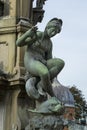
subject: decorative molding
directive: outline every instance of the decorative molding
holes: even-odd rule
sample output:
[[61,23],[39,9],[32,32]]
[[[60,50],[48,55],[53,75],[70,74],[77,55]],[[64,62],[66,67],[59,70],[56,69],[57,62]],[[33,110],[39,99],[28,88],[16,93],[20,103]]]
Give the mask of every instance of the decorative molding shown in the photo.
[[6,44],[4,45],[8,46],[8,43],[5,41],[1,41],[3,42],[0,42],[0,46],[2,44]]

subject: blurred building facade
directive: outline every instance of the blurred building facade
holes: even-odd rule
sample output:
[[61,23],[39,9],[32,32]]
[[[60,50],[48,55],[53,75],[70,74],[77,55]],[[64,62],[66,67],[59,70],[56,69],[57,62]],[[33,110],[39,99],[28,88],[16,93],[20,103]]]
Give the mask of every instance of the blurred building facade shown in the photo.
[[33,26],[37,24],[37,22],[41,22],[43,17],[44,12],[43,7],[43,3],[41,3],[43,1],[39,1],[41,6],[40,7],[38,6],[39,2],[33,10],[33,1],[35,0],[0,0],[0,69],[8,73],[9,71],[9,73],[14,76],[10,77],[10,79],[7,79],[0,77],[0,130],[20,130],[20,129],[24,130],[29,121],[28,122],[29,117],[26,111],[26,108],[31,107],[34,105],[32,101],[28,98],[24,88],[25,86],[25,82],[24,78],[23,78],[25,74],[25,70],[23,60],[24,59],[25,47],[21,48],[17,48],[16,45],[16,41],[18,37],[19,37],[25,32]]
[[53,90],[54,92],[56,97],[63,103],[65,107],[65,111],[63,116],[64,118],[65,123],[64,126],[65,124],[64,130],[68,130],[68,122],[73,121],[71,122],[75,121],[75,109],[74,98],[68,87],[61,84],[57,79],[56,77],[53,82]]

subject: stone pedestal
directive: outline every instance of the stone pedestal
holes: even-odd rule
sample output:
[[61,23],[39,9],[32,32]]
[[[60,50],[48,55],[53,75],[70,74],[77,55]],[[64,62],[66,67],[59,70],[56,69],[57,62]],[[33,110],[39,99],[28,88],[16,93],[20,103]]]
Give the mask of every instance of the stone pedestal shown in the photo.
[[31,120],[30,118],[29,124],[26,128],[25,130],[63,130],[63,123],[62,119],[58,116],[54,115],[38,115],[34,116]]
[[25,91],[25,83],[24,79],[20,78],[21,79],[15,79],[8,81],[4,79],[0,79],[0,130],[22,130],[22,129],[24,130],[26,126],[27,126],[29,122],[29,118],[31,118],[31,116],[28,112],[29,107],[30,108],[34,108],[35,104],[35,102],[28,97]]
[[0,79],[0,92],[1,90],[0,95],[0,100],[1,98],[0,103],[0,129],[3,130],[12,130],[13,128],[14,126],[14,128],[19,127],[18,118],[17,110],[18,110],[17,102],[17,98],[21,90],[20,85],[21,87],[21,80],[20,82],[18,81],[8,81],[4,79]]

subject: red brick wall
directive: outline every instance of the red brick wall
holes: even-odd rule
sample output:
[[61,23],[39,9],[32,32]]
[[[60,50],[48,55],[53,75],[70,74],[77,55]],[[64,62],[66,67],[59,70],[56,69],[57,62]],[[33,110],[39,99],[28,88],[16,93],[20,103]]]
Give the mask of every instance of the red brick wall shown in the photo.
[[[74,120],[75,118],[75,108],[71,107],[66,107],[65,109],[64,118],[68,120]],[[63,130],[68,130],[68,127],[66,125]]]
[[66,125],[63,130],[68,130],[68,127]]
[[73,108],[69,107],[66,107],[65,109],[64,118],[70,120],[74,120],[75,114],[75,108],[71,107]]

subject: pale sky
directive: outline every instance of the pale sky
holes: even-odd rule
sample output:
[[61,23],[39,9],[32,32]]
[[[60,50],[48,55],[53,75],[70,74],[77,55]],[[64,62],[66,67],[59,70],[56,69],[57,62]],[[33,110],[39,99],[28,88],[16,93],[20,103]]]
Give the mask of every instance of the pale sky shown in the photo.
[[44,16],[42,23],[39,23],[38,26],[39,30],[44,30],[46,23],[51,19],[55,17],[61,18],[63,21],[63,25],[61,33],[52,38],[53,44],[53,56],[56,57],[63,59],[65,62],[65,66],[58,76],[58,79],[60,83],[66,86],[70,86],[74,85],[78,86],[76,87],[81,90],[86,100],[87,100],[87,0],[47,0],[44,6],[45,13]]

